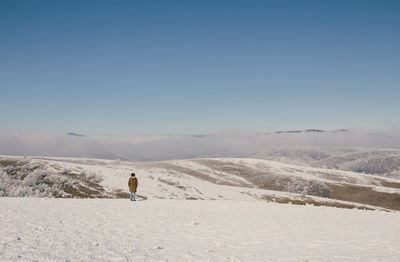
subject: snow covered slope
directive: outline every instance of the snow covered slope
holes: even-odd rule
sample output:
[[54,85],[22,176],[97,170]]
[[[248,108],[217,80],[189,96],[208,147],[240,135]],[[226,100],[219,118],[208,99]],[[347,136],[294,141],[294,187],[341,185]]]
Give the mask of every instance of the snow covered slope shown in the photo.
[[321,207],[286,205],[256,201],[215,201],[161,200],[151,199],[144,201],[131,202],[123,199],[59,199],[37,198],[0,198],[0,261],[245,261],[400,261],[400,251],[398,245],[400,238],[400,212],[368,211]]
[[76,158],[55,158],[11,157],[2,156],[0,160],[0,173],[2,181],[0,185],[0,196],[37,196],[85,198],[89,197],[102,198],[127,198],[127,183],[130,173],[135,172],[139,179],[139,195],[154,199],[189,199],[212,200],[265,200],[282,203],[325,205],[343,207],[358,207],[372,209],[383,208],[395,210],[400,210],[400,183],[398,179],[352,172],[300,166],[265,160],[253,159],[231,158],[196,159],[137,163],[120,161]]

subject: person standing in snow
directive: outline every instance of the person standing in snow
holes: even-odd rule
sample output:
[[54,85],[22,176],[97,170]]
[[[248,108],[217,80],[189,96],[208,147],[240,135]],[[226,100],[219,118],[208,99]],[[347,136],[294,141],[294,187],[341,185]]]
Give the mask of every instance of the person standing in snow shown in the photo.
[[128,184],[130,192],[130,200],[136,201],[136,192],[138,184],[138,181],[136,177],[135,178],[135,173],[132,173],[130,178],[129,179]]

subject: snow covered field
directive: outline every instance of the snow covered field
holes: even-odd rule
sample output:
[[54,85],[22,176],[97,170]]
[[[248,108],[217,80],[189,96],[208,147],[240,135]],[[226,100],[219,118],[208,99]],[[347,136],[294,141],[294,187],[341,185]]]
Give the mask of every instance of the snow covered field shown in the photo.
[[400,261],[400,255],[400,212],[369,211],[323,207],[283,205],[258,201],[223,201],[158,200],[154,199],[133,202],[119,199],[59,199],[37,198],[0,198],[0,261]]
[[[136,163],[127,161],[75,158],[16,157],[0,156],[0,261],[400,261],[400,212],[393,210],[399,210],[400,182],[397,178],[372,175],[348,171],[308,167],[257,159],[227,158],[194,159]],[[136,172],[139,179],[139,195],[147,197],[134,202],[129,201],[127,193],[127,181],[131,172]],[[372,209],[373,211],[304,205],[308,203],[351,208]],[[303,205],[280,204],[273,202],[302,204]]]

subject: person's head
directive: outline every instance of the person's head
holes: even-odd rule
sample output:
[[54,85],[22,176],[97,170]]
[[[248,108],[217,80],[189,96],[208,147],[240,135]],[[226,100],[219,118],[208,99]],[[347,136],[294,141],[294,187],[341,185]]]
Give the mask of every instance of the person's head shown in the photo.
[[133,173],[132,172],[131,177],[135,177],[135,173]]

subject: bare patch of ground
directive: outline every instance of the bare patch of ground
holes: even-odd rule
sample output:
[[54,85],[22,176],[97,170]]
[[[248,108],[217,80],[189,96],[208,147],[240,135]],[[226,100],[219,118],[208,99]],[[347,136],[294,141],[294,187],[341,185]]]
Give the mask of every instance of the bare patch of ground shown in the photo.
[[277,197],[265,195],[264,195],[260,198],[267,201],[274,202],[282,204],[306,205],[323,206],[335,207],[340,208],[353,209],[355,208],[365,210],[374,210],[373,208],[362,206],[348,204],[333,202],[316,201],[310,198],[300,199],[292,199],[284,197]]
[[176,187],[182,190],[186,191],[186,187],[182,186],[177,182],[175,182],[159,178],[158,177],[158,181],[159,181],[166,184]]
[[400,189],[400,183],[391,182],[383,181],[382,180],[380,181],[382,186],[392,188]]
[[9,166],[16,166],[18,163],[18,161],[14,160],[0,160],[0,166],[6,167]]
[[121,190],[122,189],[116,189],[111,192],[111,193],[114,197],[112,198],[129,198],[130,196],[130,194]]
[[341,200],[360,203],[365,204],[387,208],[394,210],[400,210],[400,194],[380,192],[374,191],[372,188],[352,185],[340,184],[341,185],[333,184],[328,184],[332,191],[331,194],[331,198]]
[[185,197],[186,200],[200,200],[198,198],[192,197]]

